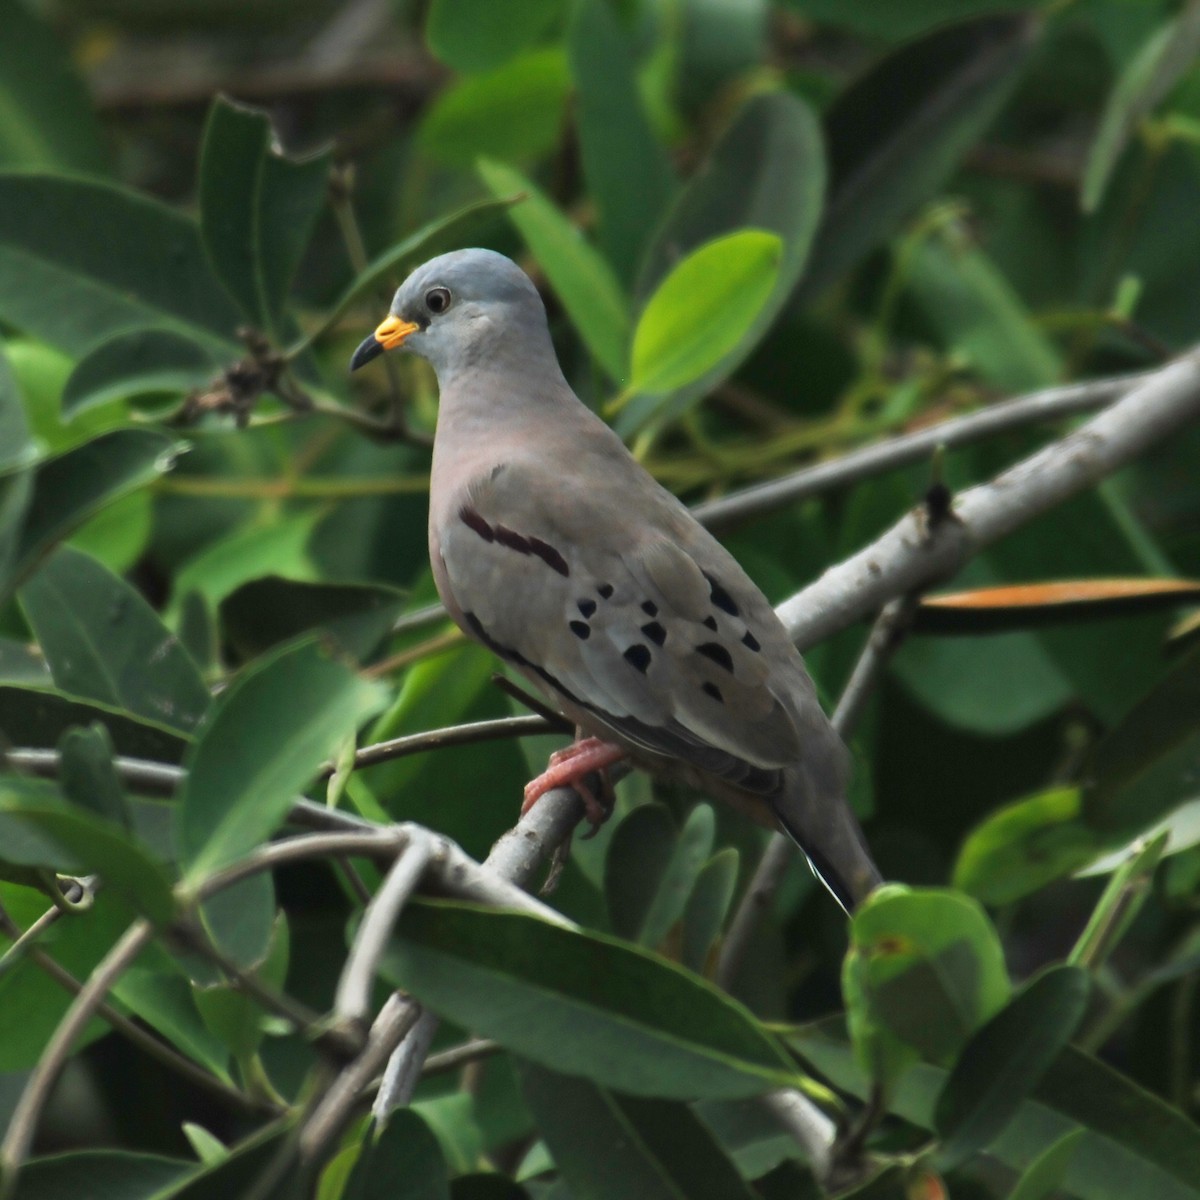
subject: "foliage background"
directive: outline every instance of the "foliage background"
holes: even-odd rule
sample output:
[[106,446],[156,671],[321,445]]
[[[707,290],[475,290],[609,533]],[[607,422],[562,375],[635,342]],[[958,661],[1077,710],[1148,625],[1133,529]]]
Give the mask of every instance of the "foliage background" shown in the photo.
[[[0,580],[0,732],[9,747],[60,748],[60,785],[8,770],[0,786],[5,946],[47,908],[37,869],[135,876],[41,938],[49,957],[83,979],[130,921],[274,832],[291,797],[334,750],[515,711],[490,680],[495,661],[436,626],[389,631],[434,598],[425,552],[426,480],[437,393],[424,365],[408,359],[349,381],[344,365],[408,266],[451,246],[485,244],[516,256],[544,286],[560,356],[581,397],[599,407],[621,397],[614,421],[657,475],[692,502],[1024,390],[1151,367],[1200,337],[1200,4],[1126,0],[1000,6],[983,0],[680,0],[201,5],[155,0],[0,0]],[[961,617],[950,636],[919,627],[895,658],[854,741],[856,802],[885,875],[913,886],[958,886],[989,906],[966,920],[971,972],[1003,952],[994,988],[950,978],[960,1035],[931,1048],[901,1018],[934,1024],[929,989],[884,1001],[848,969],[860,1056],[877,1067],[891,1110],[872,1146],[907,1161],[929,1142],[931,1101],[972,1031],[1043,967],[1069,959],[1091,977],[1086,1015],[1072,1023],[1076,994],[1051,975],[1023,1021],[995,1035],[1010,1052],[1044,1021],[1055,1066],[1032,1104],[1042,1064],[1018,1080],[1019,1122],[931,1159],[958,1196],[1196,1196],[1198,896],[1196,623],[1179,604],[1141,601],[1009,616],[990,634]],[[786,1138],[719,1088],[698,1111],[662,1064],[664,1101],[619,1095],[631,1045],[586,1080],[546,1072],[589,1028],[582,1019],[523,1052],[427,1082],[385,1149],[430,1194],[624,1196],[643,1168],[663,1195],[786,1195],[811,1186]],[[710,975],[721,928],[762,847],[763,833],[686,795],[628,780],[612,823],[574,851],[552,904],[588,929],[638,942]],[[85,1158],[29,1171],[18,1195],[52,1196],[110,1169],[124,1196],[225,1193],[256,1150],[221,1159],[263,1122],[181,1080],[97,1019],[38,1127],[38,1153],[104,1145],[173,1159]],[[1200,577],[1200,432],[1192,430],[1149,459],[979,555],[955,585]],[[301,1101],[315,1058],[308,1042],[167,938],[122,980],[113,1002],[231,1087],[271,1104]],[[781,600],[898,519],[940,477],[953,489],[981,481],[1056,433],[1022,430],[739,524],[722,535],[773,600]],[[514,820],[520,785],[555,741],[529,737],[421,754],[335,777],[331,800],[372,820],[414,820],[448,834],[478,859]],[[326,1012],[361,907],[343,878],[319,864],[283,869],[205,920],[226,952],[316,1013]],[[841,1009],[846,922],[797,863],[756,935],[732,990],[760,1019],[804,1024]],[[716,359],[696,347],[669,387],[639,388],[638,318],[671,266],[710,237],[751,227],[779,235],[779,255],[746,281],[721,268],[663,319],[708,332],[705,293],[737,316],[736,340]],[[12,955],[0,977],[0,1126],[70,999],[34,955]],[[192,767],[180,808],[137,800],[111,769],[112,751]],[[1105,894],[1109,873],[1069,875],[1172,813],[1172,845]],[[865,1087],[834,1025],[808,1025],[791,1043],[822,1078],[848,1095]],[[837,697],[864,639],[853,628],[807,656],[824,696]],[[930,912],[876,917],[893,934],[937,939],[963,901],[940,892]],[[356,1124],[322,1195],[375,1195],[346,1177],[364,1135]],[[521,926],[472,933],[513,950],[538,946]],[[1018,1185],[1037,1153],[1077,1126],[1088,1131],[1086,1154],[1064,1141]],[[385,974],[413,986],[403,936]],[[316,628],[337,639],[336,661],[302,638]],[[596,1105],[627,1137],[611,1180],[612,1134]],[[528,997],[536,983],[510,965],[506,985]],[[1105,939],[1079,942],[1099,903]],[[925,946],[918,965],[939,972],[944,948]],[[411,939],[452,937],[414,917]],[[899,1194],[906,1166],[869,1194]]]

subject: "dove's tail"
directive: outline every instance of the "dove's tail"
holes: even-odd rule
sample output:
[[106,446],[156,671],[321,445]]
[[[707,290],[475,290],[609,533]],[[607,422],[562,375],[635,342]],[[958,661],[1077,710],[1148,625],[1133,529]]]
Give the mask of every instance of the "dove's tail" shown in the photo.
[[871,857],[859,824],[844,799],[845,789],[841,770],[813,770],[817,764],[806,764],[784,771],[785,787],[771,802],[779,824],[803,852],[815,874],[849,915],[883,879]]

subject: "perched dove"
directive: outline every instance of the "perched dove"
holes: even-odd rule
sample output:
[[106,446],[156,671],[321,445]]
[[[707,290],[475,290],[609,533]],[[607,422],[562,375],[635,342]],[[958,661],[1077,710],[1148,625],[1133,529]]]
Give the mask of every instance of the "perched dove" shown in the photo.
[[592,736],[554,758],[550,770],[527,790],[527,803],[549,787],[578,780],[625,755],[648,770],[683,778],[769,824],[771,813],[803,850],[816,873],[848,912],[881,880],[845,800],[847,753],[819,705],[803,663],[772,607],[730,554],[633,459],[620,439],[575,396],[559,368],[538,290],[512,260],[486,249],[468,249],[436,257],[413,272],[395,295],[390,315],[353,355],[352,371],[393,347],[410,349],[433,364],[440,389],[440,408],[433,456],[429,533],[430,556],[439,593],[460,628],[518,669],[582,730]]

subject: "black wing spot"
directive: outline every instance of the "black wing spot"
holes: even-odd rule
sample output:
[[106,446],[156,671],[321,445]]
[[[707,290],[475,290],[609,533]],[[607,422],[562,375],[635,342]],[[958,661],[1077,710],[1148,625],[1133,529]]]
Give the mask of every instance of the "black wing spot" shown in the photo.
[[520,534],[501,525],[495,525],[494,530],[494,535],[497,542],[521,554],[529,554],[531,550],[530,541]]
[[577,606],[579,611],[584,618],[589,618],[593,616],[597,608],[596,602],[590,599],[577,600]]
[[569,623],[569,627],[572,633],[581,640],[588,640],[591,631],[589,625],[582,621],[573,620]]
[[726,589],[711,575],[704,573],[706,578],[710,585],[710,598],[716,607],[733,616],[740,616],[738,607]]
[[733,668],[733,662],[730,653],[722,644],[711,642],[696,646],[696,652],[703,655],[732,674]]
[[643,644],[638,643],[631,646],[624,651],[624,658],[639,672],[645,674],[652,660],[652,655],[649,647]]
[[560,552],[551,545],[536,537],[529,537],[528,544],[530,551],[539,557],[558,573],[565,577],[569,577],[570,571],[568,563]]
[[486,541],[490,543],[495,540],[495,533],[487,521],[475,510],[467,506],[463,506],[459,513],[460,520]]
[[607,583],[598,585],[597,590],[598,593],[603,599],[608,600],[614,595],[614,589],[612,585]]
[[667,635],[665,628],[659,622],[653,621],[641,626],[641,631],[647,638],[661,647],[665,642]]
[[718,629],[717,623],[715,618],[710,615],[703,621],[704,626],[714,632]]
[[652,618],[657,616],[659,611],[657,605],[651,600],[646,600],[641,605],[643,612],[648,616]]
[[724,698],[719,688],[714,684],[710,682],[706,682],[702,684],[701,689],[704,693],[720,703],[724,704]]
[[743,645],[752,651],[757,652],[761,650],[761,645],[751,632],[748,629],[741,640]]

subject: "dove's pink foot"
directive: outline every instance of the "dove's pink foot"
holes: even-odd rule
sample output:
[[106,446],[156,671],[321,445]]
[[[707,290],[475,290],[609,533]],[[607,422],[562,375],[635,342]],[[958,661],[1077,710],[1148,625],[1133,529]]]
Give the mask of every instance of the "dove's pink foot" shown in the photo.
[[605,769],[625,757],[625,752],[619,747],[595,737],[586,737],[551,755],[546,771],[526,784],[521,814],[526,814],[546,792],[558,787],[570,786],[583,798],[588,819],[594,830],[608,817],[610,808],[600,802],[584,782],[588,775]]

